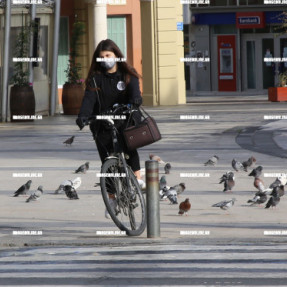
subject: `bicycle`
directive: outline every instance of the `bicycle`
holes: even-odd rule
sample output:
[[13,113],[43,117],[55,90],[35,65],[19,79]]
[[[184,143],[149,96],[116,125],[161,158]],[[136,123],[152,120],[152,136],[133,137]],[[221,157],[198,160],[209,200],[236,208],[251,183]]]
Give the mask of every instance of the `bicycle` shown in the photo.
[[[102,165],[100,183],[102,196],[106,207],[112,219],[119,229],[126,232],[127,235],[132,236],[137,236],[143,233],[146,227],[146,214],[145,201],[136,177],[127,162],[120,139],[118,129],[116,128],[114,120],[108,117],[118,114],[120,110],[122,115],[132,114],[135,110],[128,106],[124,105],[117,105],[110,114],[105,113],[103,116],[108,118],[102,119],[107,122],[111,130],[112,135],[113,147],[114,152],[107,157]],[[97,115],[89,118],[87,124],[99,117]]]

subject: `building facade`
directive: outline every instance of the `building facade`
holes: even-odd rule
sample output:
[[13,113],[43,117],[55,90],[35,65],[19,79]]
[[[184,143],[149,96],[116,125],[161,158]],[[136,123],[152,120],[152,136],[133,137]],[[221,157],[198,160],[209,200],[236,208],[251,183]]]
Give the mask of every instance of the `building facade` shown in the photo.
[[[52,72],[51,57],[52,59],[53,27],[53,16],[54,12],[53,7],[53,3],[46,1],[41,5],[37,5],[36,10],[36,18],[39,25],[39,29],[37,33],[37,57],[41,59],[33,68],[33,86],[35,94],[36,106],[36,113],[47,114],[49,109],[50,89],[50,81]],[[5,29],[5,1],[0,1],[0,79],[0,90],[3,91],[3,66],[5,57],[9,59],[7,96],[7,115],[9,118],[9,105],[10,89],[13,83],[11,79],[14,69],[13,56],[14,58],[15,44],[17,35],[24,25],[30,21],[30,11],[31,5],[11,5],[11,13],[10,17],[11,19],[9,51],[9,55],[4,54],[4,47],[5,43],[4,39]],[[4,101],[1,98],[1,112]]]
[[190,75],[189,79],[190,89],[192,93],[208,91],[215,92],[236,92],[259,93],[267,93],[267,89],[278,85],[278,75],[286,70],[287,62],[283,60],[287,55],[287,34],[281,33],[280,26],[282,23],[283,12],[287,5],[281,5],[267,4],[268,1],[258,0],[216,0],[207,5],[190,5],[191,15],[191,23],[185,27],[185,38],[187,41],[185,54],[191,57],[203,58],[203,62],[192,62],[186,65]]
[[[53,115],[61,110],[61,90],[66,80],[65,70],[67,69],[69,57],[69,43],[74,21],[81,21],[85,23],[86,32],[81,38],[77,60],[82,66],[81,76],[83,80],[86,78],[93,54],[97,45],[101,40],[109,38],[115,41],[126,56],[128,62],[135,67],[141,77],[141,88],[145,105],[171,105],[182,104],[186,103],[184,73],[184,65],[180,60],[183,56],[183,6],[179,1],[169,0],[64,0],[38,0],[37,4],[21,5],[12,4],[11,11],[6,8],[7,3],[15,3],[8,0],[0,0],[0,85],[1,91],[6,90],[1,99],[1,118],[3,122],[9,119],[9,104],[11,81],[8,85],[3,82],[3,59],[9,59],[9,68],[5,63],[5,79],[9,69],[9,79],[13,73],[12,54],[17,32],[21,29],[22,23],[28,23],[31,18],[31,10],[35,8],[35,16],[39,24],[40,29],[36,37],[37,56],[43,60],[32,68],[33,79],[30,85],[33,85],[36,101],[36,114]],[[11,28],[5,31],[5,14],[11,16]],[[4,42],[4,35],[9,35],[9,49]]]

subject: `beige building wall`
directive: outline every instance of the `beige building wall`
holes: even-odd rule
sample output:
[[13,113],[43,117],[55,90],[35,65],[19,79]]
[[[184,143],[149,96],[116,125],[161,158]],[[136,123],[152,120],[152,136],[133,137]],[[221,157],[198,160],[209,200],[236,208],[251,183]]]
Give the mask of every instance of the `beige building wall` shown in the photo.
[[163,0],[151,1],[141,0],[142,30],[143,72],[143,92],[144,104],[149,105],[174,105],[186,103],[184,72],[184,64],[179,59],[184,57],[183,42],[183,31],[177,31],[177,22],[183,22],[182,7],[180,1],[168,0]]

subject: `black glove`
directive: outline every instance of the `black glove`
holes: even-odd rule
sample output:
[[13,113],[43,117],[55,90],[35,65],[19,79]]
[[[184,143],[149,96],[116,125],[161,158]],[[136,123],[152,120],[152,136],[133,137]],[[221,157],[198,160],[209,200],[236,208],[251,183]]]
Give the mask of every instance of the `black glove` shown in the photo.
[[81,130],[84,128],[87,123],[87,118],[82,117],[78,117],[76,120],[76,123],[80,129]]

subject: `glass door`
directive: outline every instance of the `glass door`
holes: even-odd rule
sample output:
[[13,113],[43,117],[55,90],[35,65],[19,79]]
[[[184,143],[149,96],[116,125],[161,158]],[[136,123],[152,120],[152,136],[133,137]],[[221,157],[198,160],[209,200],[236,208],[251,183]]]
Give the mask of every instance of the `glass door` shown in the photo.
[[247,89],[256,89],[256,64],[255,53],[256,49],[255,46],[255,41],[251,40],[250,41],[246,41],[246,56],[248,65],[247,66]]
[[262,73],[263,85],[263,89],[267,89],[270,87],[274,87],[275,83],[275,79],[276,67],[275,62],[272,62],[264,61],[265,58],[274,58],[274,39],[272,38],[263,38],[262,41],[262,54],[263,66]]

